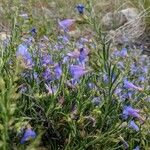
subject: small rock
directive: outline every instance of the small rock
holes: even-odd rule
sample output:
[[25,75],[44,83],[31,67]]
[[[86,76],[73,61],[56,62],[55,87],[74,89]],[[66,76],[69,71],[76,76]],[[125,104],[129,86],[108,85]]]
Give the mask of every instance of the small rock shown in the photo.
[[124,15],[125,16],[127,21],[131,21],[134,20],[134,19],[139,17],[139,13],[138,9],[134,8],[126,8],[128,9],[124,9],[120,11],[122,15]]
[[10,38],[10,35],[5,32],[0,32],[0,41],[3,41]]
[[110,12],[105,15],[102,20],[102,23],[104,27],[108,30],[108,39],[113,41],[113,43],[118,44],[128,44],[133,42],[144,33],[145,27],[145,22],[144,22],[142,17],[141,17],[139,12],[138,9],[134,8],[128,8],[121,10],[117,12],[116,11],[112,13]]
[[116,29],[121,26],[127,22],[127,20],[124,14],[120,12],[115,11],[114,13],[110,12],[105,15],[102,19],[102,23],[104,27],[108,30]]

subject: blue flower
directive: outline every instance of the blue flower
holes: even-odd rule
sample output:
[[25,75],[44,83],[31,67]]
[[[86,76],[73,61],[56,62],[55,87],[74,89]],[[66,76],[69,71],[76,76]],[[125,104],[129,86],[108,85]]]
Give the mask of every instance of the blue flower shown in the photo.
[[117,89],[116,87],[115,94],[119,96],[120,96],[122,91],[122,89],[118,87]]
[[79,13],[79,14],[83,14],[84,12],[85,7],[84,6],[83,4],[78,4],[76,7]]
[[89,72],[89,70],[87,70],[83,67],[78,65],[71,65],[70,67],[70,71],[72,76],[74,79],[78,79],[82,76]]
[[116,49],[117,50],[113,50],[115,51],[111,54],[114,54],[111,56],[116,57],[120,56],[120,51]]
[[61,79],[60,78],[62,75],[62,70],[59,64],[57,64],[54,69],[55,74],[57,79]]
[[126,57],[127,55],[127,50],[128,49],[124,48],[120,51],[120,57]]
[[44,54],[46,55],[43,55],[41,60],[42,66],[46,66],[51,65],[53,64],[52,57],[48,54]]
[[75,20],[76,19],[66,19],[58,22],[59,26],[59,27],[65,31],[69,31],[69,29],[73,24],[74,26]]
[[138,73],[139,72],[139,68],[134,64],[133,63],[130,67],[131,73],[132,74]]
[[127,92],[121,95],[122,99],[125,99],[123,100],[128,99],[132,99],[133,94],[134,96],[134,91],[127,91]]
[[140,150],[140,148],[141,147],[137,146],[132,150]]
[[126,79],[124,81],[124,88],[129,89],[133,89],[141,91],[143,91],[143,88],[139,87],[135,85],[131,82]]
[[16,54],[17,57],[21,57],[26,65],[28,66],[32,66],[33,64],[32,58],[30,53],[28,52],[28,48],[26,44],[20,44],[18,47]]
[[126,119],[130,116],[136,118],[141,119],[141,116],[139,114],[140,110],[132,108],[131,106],[124,106],[123,112],[123,116],[125,120]]
[[34,139],[36,137],[36,133],[30,128],[26,129],[24,133],[22,138],[21,139],[20,143],[23,144],[27,141],[31,140],[29,139]]
[[31,32],[32,35],[35,35],[36,33],[36,28],[32,28],[30,32]]
[[23,44],[20,44],[18,47],[16,54],[17,56],[21,56],[26,59],[30,59],[31,57],[30,52],[29,54],[27,45]]
[[63,59],[62,63],[65,64],[67,64],[69,61],[69,56],[64,56]]
[[81,48],[80,51],[79,60],[81,63],[85,61],[86,59],[87,61],[88,51],[88,50],[84,48]]
[[75,86],[79,81],[79,79],[71,79],[70,81],[71,85]]
[[60,50],[64,49],[64,44],[62,44],[58,43],[54,45],[54,50]]
[[130,121],[129,123],[129,127],[134,129],[134,130],[138,132],[139,131],[139,127],[138,126],[134,121]]
[[127,55],[127,49],[125,48],[124,47],[121,51],[117,50],[114,51],[113,56],[116,57],[126,57]]
[[79,58],[80,54],[80,52],[78,51],[75,51],[67,53],[67,56],[73,58]]
[[149,67],[145,66],[140,69],[142,69],[142,73],[147,74],[149,69],[147,68]]
[[145,79],[146,80],[144,76],[140,76],[139,78],[138,76],[138,80],[143,83],[144,81],[145,83]]
[[50,69],[48,68],[46,68],[42,75],[45,80],[47,81],[52,80],[53,76],[52,78],[52,73]]
[[58,36],[58,40],[60,43],[67,44],[69,41],[69,37],[65,35],[61,36]]

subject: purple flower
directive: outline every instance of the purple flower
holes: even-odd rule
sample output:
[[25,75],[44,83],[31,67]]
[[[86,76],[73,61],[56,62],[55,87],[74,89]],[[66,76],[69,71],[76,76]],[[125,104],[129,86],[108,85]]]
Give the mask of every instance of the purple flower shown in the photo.
[[86,60],[88,55],[88,50],[84,48],[81,48],[80,50],[79,61],[82,62]]
[[70,71],[72,76],[74,79],[78,79],[82,76],[89,72],[89,70],[87,70],[83,67],[78,65],[71,65],[70,67]]
[[133,74],[138,73],[139,69],[135,64],[132,64],[130,68],[131,72],[131,74]]
[[126,119],[130,116],[136,118],[141,119],[141,116],[139,114],[140,110],[132,108],[131,106],[125,106],[123,110],[123,115],[124,119]]
[[43,56],[42,57],[42,61],[41,59],[42,66],[46,66],[45,67],[49,65],[52,65],[53,64],[52,57],[50,55],[46,54]]
[[115,93],[115,94],[119,96],[120,94],[121,96],[122,89],[120,88],[116,88]]
[[127,55],[127,49],[125,48],[124,47],[121,51],[117,50],[114,51],[113,55],[116,57],[126,57]]
[[64,35],[62,36],[58,36],[58,39],[60,42],[65,44],[69,42],[68,36]]
[[31,57],[29,51],[28,53],[28,49],[27,45],[23,44],[20,44],[18,47],[16,54],[17,56],[21,56],[25,58],[30,58]]
[[54,50],[62,50],[64,47],[64,45],[59,43],[56,43],[58,44],[54,45]]
[[145,79],[146,80],[144,76],[140,76],[138,79],[139,81],[143,83],[144,81],[145,83]]
[[63,64],[67,64],[69,62],[69,58],[70,57],[66,56],[64,57],[63,58],[62,64],[63,62]]
[[46,68],[42,75],[45,80],[47,81],[48,80],[52,80],[52,73],[50,69],[48,68]]
[[26,65],[28,66],[32,66],[33,64],[31,55],[28,51],[28,49],[27,45],[23,44],[20,44],[18,47],[16,54],[17,57],[21,57]]
[[128,49],[124,48],[120,51],[120,57],[126,57],[127,55],[127,50]]
[[121,95],[121,96],[124,100],[127,99],[131,99],[133,94],[135,93],[132,91],[128,91],[128,92]]
[[55,74],[57,79],[61,79],[60,78],[62,75],[62,70],[59,64],[57,64],[54,69]]
[[140,148],[141,147],[137,146],[132,150],[140,150]]
[[134,129],[134,130],[138,132],[139,131],[139,127],[138,126],[134,121],[130,121],[129,123],[129,127]]
[[85,7],[84,6],[83,4],[78,4],[76,7],[79,13],[79,14],[83,14],[84,12]]
[[70,52],[66,55],[72,58],[79,58],[80,52],[78,51],[72,51],[74,52]]
[[27,141],[31,140],[29,139],[34,139],[36,137],[36,133],[30,128],[29,128],[27,129],[26,129],[24,133],[22,139],[21,137],[21,142],[19,143],[23,144]]
[[124,88],[131,89],[137,89],[135,90],[143,91],[143,88],[139,87],[135,85],[131,82],[126,79],[124,81]]
[[75,19],[66,19],[58,22],[60,28],[64,30],[64,31],[68,31],[71,26],[75,23]]
[[74,87],[79,81],[79,79],[71,79],[70,82]]
[[148,73],[148,68],[149,67],[145,66],[143,67],[142,68],[142,72],[146,74]]
[[116,57],[120,56],[120,51],[116,49],[115,51],[114,49],[113,56]]

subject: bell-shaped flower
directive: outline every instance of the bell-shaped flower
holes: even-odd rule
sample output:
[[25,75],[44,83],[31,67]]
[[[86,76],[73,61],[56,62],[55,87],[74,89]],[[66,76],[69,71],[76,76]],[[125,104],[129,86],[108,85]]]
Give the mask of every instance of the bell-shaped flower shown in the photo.
[[60,79],[62,75],[62,69],[59,64],[56,64],[54,69],[55,75],[57,79]]
[[136,118],[140,120],[142,120],[142,118],[139,113],[141,111],[139,109],[135,109],[130,106],[124,106],[123,113],[123,118],[126,119],[130,116]]
[[76,7],[76,8],[79,13],[79,14],[83,14],[84,12],[85,7],[84,6],[83,4],[78,4]]
[[27,128],[29,129],[26,129],[24,133],[22,138],[21,139],[20,143],[23,144],[27,141],[31,140],[29,139],[34,139],[36,136],[35,130],[34,132],[31,128]]
[[75,24],[75,19],[66,19],[58,22],[60,29],[63,29],[65,31],[69,31],[71,27]]
[[70,68],[70,72],[72,76],[74,79],[78,79],[89,72],[90,71],[84,68],[84,67],[77,65],[71,65]]
[[141,91],[143,91],[143,88],[140,87],[135,85],[131,82],[126,79],[124,81],[124,88],[129,89],[133,89]]
[[133,120],[129,122],[129,127],[133,129],[138,132],[139,130],[139,128],[137,124],[133,121]]

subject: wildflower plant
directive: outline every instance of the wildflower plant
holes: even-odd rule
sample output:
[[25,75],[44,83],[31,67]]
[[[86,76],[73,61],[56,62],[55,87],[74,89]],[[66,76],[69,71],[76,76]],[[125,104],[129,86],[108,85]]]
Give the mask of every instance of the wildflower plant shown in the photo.
[[[80,23],[74,18],[70,17],[63,19],[56,20],[54,27],[57,28],[48,35],[45,29],[37,24],[34,16],[29,15],[22,20],[18,19],[20,15],[19,13],[20,9],[16,9],[15,16],[11,18],[13,21],[11,37],[7,46],[2,46],[0,53],[0,112],[0,149],[6,150],[11,148],[16,149],[60,149],[71,149],[75,150],[94,149],[110,150],[117,149],[147,149],[150,147],[149,138],[149,129],[150,125],[149,118],[150,113],[149,94],[149,69],[150,63],[148,57],[140,55],[140,49],[135,49],[128,47],[124,47],[114,50],[111,41],[108,41],[107,34],[102,32],[101,24],[97,21],[97,16],[94,10],[93,1],[87,1],[85,5],[79,4],[75,5],[78,11],[77,15],[82,18]],[[82,31],[78,39],[69,33],[76,28]],[[84,35],[85,29],[93,31],[91,35]],[[19,24],[20,31],[16,25]]]

